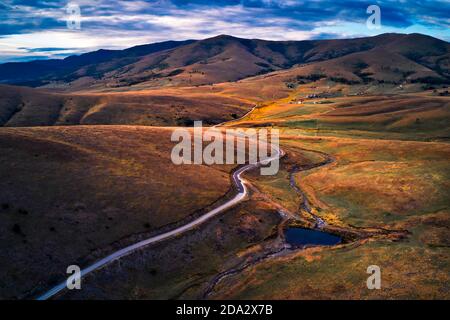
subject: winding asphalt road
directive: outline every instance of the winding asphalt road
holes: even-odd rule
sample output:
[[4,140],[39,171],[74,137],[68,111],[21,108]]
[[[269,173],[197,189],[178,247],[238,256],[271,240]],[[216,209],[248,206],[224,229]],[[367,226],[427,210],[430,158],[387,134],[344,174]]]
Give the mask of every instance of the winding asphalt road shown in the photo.
[[[271,156],[256,163],[246,165],[235,171],[232,175],[232,179],[235,186],[237,187],[238,193],[235,197],[225,203],[183,226],[167,232],[139,242],[119,250],[113,253],[89,266],[81,270],[81,278],[92,272],[101,268],[112,262],[117,260],[147,246],[182,234],[202,224],[213,217],[239,203],[248,195],[248,190],[245,179],[242,178],[242,174],[247,171],[262,165],[266,165],[275,160],[280,159],[284,152],[277,147],[278,146],[271,145]],[[66,289],[67,282],[64,281],[38,297],[37,300],[46,300],[51,298]]]

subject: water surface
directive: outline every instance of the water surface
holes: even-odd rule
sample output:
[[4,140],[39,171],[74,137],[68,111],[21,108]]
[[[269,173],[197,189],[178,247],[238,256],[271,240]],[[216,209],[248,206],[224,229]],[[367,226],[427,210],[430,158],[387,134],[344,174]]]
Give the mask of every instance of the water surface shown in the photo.
[[341,243],[342,239],[341,237],[321,231],[317,230],[290,227],[285,230],[285,235],[286,241],[290,244],[295,246],[316,245],[335,245]]

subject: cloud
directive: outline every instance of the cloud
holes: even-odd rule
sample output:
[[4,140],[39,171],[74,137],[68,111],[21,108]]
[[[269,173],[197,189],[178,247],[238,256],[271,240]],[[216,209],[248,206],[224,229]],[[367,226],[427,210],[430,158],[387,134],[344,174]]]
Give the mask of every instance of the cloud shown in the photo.
[[[103,48],[122,48],[156,41],[194,39],[204,38],[221,34],[228,34],[240,37],[280,40],[295,40],[352,37],[367,35],[374,35],[374,31],[368,30],[365,26],[368,2],[355,0],[345,1],[316,0],[312,1],[290,0],[154,0],[150,1],[136,0],[70,0],[81,7],[81,30],[67,30],[68,14],[66,8],[68,1],[60,0],[3,0],[0,8],[0,61],[11,58],[11,48],[28,55],[34,52],[24,52],[18,48],[72,48],[63,52],[83,52]],[[448,40],[450,3],[446,1],[404,1],[385,0],[373,2],[378,4],[381,9],[383,28],[375,32],[422,32]],[[62,53],[48,51],[44,52],[36,51],[39,57],[43,54],[53,57]]]

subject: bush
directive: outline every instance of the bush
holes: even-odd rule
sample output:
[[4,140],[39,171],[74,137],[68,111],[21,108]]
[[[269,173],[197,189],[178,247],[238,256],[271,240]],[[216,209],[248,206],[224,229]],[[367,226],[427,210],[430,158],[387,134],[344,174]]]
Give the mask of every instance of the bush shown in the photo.
[[325,75],[321,74],[311,74],[307,76],[297,76],[297,81],[301,82],[299,81],[305,80],[313,82],[321,79],[326,77]]
[[350,80],[347,79],[342,77],[330,77],[330,80],[338,83],[341,83],[351,85],[360,83],[358,81]]
[[176,121],[178,126],[190,127],[194,125],[194,120],[187,118],[178,118]]
[[14,224],[12,230],[14,233],[19,235],[24,236],[24,235],[19,224]]
[[439,78],[430,76],[426,77],[423,77],[411,80],[412,83],[421,83],[437,85],[438,84],[448,84],[449,82],[449,80]]
[[18,208],[17,213],[24,215],[28,215],[28,211],[24,209],[19,209]]

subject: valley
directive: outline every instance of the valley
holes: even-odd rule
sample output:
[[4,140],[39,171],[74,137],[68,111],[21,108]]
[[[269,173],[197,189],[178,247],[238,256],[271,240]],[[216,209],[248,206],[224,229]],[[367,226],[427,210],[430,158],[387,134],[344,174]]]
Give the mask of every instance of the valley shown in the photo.
[[[54,299],[443,299],[449,299],[450,157],[450,99],[448,95],[450,47],[448,42],[418,34],[385,34],[374,37],[343,40],[269,41],[222,36],[196,41],[160,43],[115,51],[99,51],[54,62],[30,62],[0,65],[0,140],[0,250],[4,264],[0,265],[0,297],[4,299],[34,299],[65,279],[67,265],[75,264],[85,267],[121,249],[159,235],[172,234],[163,241],[153,241],[92,271],[82,279],[82,290],[61,291]],[[171,133],[179,127],[190,129],[198,121],[218,129],[278,129],[280,133],[280,171],[275,175],[263,177],[255,167],[232,165],[174,165],[170,158],[172,148]],[[382,291],[366,288],[367,266],[378,265],[382,271]],[[193,223],[212,212],[216,212],[200,224]],[[240,195],[243,187],[246,191],[239,201],[231,200]],[[16,77],[17,69],[30,71]],[[224,210],[214,211],[231,202]]]

